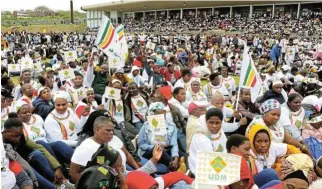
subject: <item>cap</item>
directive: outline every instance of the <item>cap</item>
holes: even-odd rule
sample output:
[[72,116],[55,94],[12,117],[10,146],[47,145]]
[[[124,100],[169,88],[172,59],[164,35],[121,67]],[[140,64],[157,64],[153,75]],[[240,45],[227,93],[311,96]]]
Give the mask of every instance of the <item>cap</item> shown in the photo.
[[200,108],[205,108],[207,105],[205,102],[195,101],[191,103],[190,103],[188,107],[188,111],[190,115],[195,109]]
[[287,71],[290,70],[290,66],[286,65],[283,65],[282,68],[283,71]]

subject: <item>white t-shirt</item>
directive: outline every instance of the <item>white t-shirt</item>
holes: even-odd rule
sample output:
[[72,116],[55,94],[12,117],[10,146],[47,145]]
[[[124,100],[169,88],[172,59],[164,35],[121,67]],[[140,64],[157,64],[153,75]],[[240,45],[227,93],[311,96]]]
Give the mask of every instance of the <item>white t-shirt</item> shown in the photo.
[[100,146],[100,145],[91,138],[87,138],[86,140],[81,143],[81,145],[76,148],[73,154],[71,161],[72,162],[79,165],[84,166],[86,166],[89,160],[90,161],[91,161],[93,154],[96,153]]
[[[100,145],[91,138],[89,138],[87,139],[81,143],[81,145],[76,148],[72,157],[71,162],[72,162],[79,165],[86,166],[89,160],[90,161],[91,161],[93,154],[96,153],[100,146]],[[125,168],[126,166],[126,158],[125,153],[120,149],[123,147],[123,143],[122,142],[117,136],[113,136],[112,140],[108,143],[108,145],[119,152],[122,158],[122,163]]]

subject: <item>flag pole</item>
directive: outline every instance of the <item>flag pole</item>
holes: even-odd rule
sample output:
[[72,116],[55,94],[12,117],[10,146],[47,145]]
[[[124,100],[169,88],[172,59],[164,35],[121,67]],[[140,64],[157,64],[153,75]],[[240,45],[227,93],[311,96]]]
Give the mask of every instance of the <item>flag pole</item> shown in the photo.
[[[242,86],[240,82],[241,82],[239,79],[239,84],[237,96],[236,105],[235,111],[236,110],[238,109],[238,105],[240,96],[241,86]],[[245,52],[249,49],[247,49],[247,45],[245,41],[243,41],[244,45],[244,50],[243,54],[244,55],[249,52]],[[235,123],[236,119],[237,118],[234,118],[233,123]],[[244,56],[243,57],[243,61],[244,60]]]

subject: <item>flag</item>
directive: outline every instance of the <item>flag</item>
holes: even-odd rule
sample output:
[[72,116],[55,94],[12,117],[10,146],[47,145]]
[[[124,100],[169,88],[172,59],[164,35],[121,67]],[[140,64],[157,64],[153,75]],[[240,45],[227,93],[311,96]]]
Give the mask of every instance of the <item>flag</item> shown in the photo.
[[124,37],[124,26],[123,25],[119,25],[116,30],[117,32],[118,37],[118,41],[121,41]]
[[109,58],[112,58],[117,59],[118,63],[118,67],[123,67],[124,65],[124,60],[122,55],[121,54],[121,45],[118,41],[118,37],[113,26],[111,22],[107,16],[103,16],[103,18],[100,27],[97,37],[96,42],[97,47],[101,49]]
[[257,70],[252,59],[248,53],[248,48],[245,42],[244,47],[243,60],[241,66],[241,74],[239,86],[241,88],[250,88],[251,92],[251,98],[252,102],[255,102],[259,94],[261,89],[262,81],[258,72],[257,71]]
[[118,41],[120,44],[120,49],[121,47],[120,51],[123,57],[124,62],[126,62],[128,58],[128,45],[126,40],[124,36],[124,27],[123,25],[119,25],[116,30],[117,30],[118,37]]

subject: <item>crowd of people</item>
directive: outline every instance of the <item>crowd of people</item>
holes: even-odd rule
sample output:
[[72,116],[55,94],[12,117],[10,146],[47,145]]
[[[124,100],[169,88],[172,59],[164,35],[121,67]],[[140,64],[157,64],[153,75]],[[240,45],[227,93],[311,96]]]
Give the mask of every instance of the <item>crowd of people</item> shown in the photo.
[[[197,157],[198,152],[209,152],[230,153],[241,157],[240,180],[225,187],[231,189],[250,188],[320,188],[322,181],[322,127],[322,82],[322,37],[317,37],[322,20],[316,19],[286,20],[272,19],[268,20],[222,19],[210,19],[209,21],[192,23],[188,20],[178,22],[138,21],[125,22],[125,28],[131,31],[125,35],[129,48],[129,53],[124,67],[110,68],[107,56],[95,46],[96,33],[46,33],[10,32],[2,33],[1,44],[1,111],[2,145],[1,166],[2,188],[83,188],[128,189],[179,188],[195,188]],[[259,94],[252,93],[250,88],[244,87],[238,78],[243,60],[243,54],[250,54],[262,81]],[[253,31],[246,34],[203,34],[183,35],[176,32],[188,27],[198,28],[239,28]],[[31,58],[35,64],[41,61],[41,69],[23,69],[16,73],[9,69],[9,65],[21,63],[23,58]],[[163,135],[155,135],[148,116],[163,116],[166,130]],[[75,76],[71,79],[64,80],[58,72],[71,69]],[[77,58],[66,61],[64,54],[76,50]],[[121,91],[113,98],[105,93],[107,88]],[[147,47],[147,43],[155,43],[155,48]],[[156,31],[152,34],[142,34],[150,31]]]

